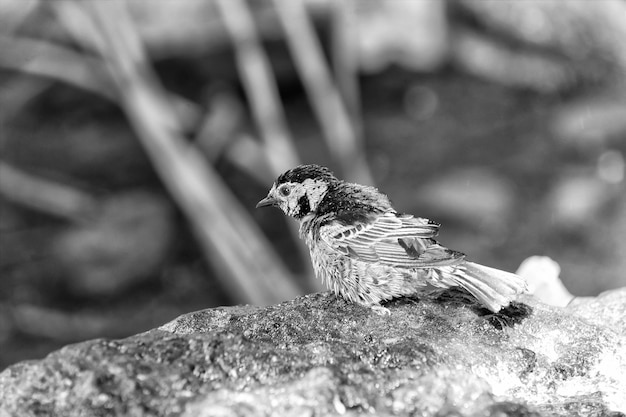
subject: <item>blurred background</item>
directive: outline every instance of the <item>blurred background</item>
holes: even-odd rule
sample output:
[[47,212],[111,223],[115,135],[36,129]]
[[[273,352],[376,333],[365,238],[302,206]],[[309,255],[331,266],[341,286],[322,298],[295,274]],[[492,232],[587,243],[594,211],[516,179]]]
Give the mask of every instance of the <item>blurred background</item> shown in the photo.
[[118,338],[144,331],[192,310],[239,303],[269,304],[321,289],[312,276],[305,245],[296,240],[296,225],[274,209],[254,210],[278,174],[302,162],[329,165],[341,178],[377,186],[391,197],[397,209],[443,222],[440,239],[446,246],[465,252],[475,261],[512,271],[529,255],[548,255],[559,263],[564,284],[574,295],[590,295],[626,285],[626,199],[624,182],[626,137],[626,1],[352,0],[180,0],[74,1],[0,0],[0,369],[22,359],[38,358],[66,344],[98,337]]

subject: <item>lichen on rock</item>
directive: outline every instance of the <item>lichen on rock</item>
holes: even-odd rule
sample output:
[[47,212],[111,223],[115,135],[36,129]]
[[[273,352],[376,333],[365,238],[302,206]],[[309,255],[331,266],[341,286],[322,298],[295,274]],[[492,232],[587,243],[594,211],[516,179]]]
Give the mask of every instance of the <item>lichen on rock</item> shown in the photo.
[[266,307],[241,306],[210,309],[184,315],[159,328],[121,340],[94,340],[65,347],[42,360],[18,363],[0,374],[0,416],[207,416],[324,415],[525,416],[621,415],[626,409],[626,330],[623,319],[626,315],[626,288],[602,295],[608,302],[586,298],[566,308],[547,306],[530,297],[495,315],[471,303],[463,294],[452,292],[439,297],[399,299],[387,304],[391,314],[383,317],[327,293],[309,295],[277,305]]

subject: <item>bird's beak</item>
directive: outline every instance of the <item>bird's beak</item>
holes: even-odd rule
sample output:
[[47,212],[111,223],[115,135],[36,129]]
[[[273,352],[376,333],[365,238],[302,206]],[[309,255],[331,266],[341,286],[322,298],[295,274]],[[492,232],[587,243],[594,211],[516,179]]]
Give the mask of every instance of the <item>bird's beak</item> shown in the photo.
[[276,205],[277,201],[274,197],[270,196],[267,196],[267,197],[263,199],[257,203],[256,208],[257,208]]

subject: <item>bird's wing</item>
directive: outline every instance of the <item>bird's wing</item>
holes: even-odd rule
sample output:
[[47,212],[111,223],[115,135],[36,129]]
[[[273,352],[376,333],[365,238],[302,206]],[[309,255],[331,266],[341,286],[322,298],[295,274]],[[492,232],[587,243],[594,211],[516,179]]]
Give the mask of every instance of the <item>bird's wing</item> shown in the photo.
[[350,257],[364,262],[385,264],[396,267],[409,268],[425,268],[457,264],[462,261],[465,255],[459,252],[450,250],[438,244],[433,238],[438,232],[439,224],[423,218],[419,218],[408,215],[399,215],[393,212],[388,212],[377,217],[370,222],[347,226],[334,222],[326,224],[320,231],[320,238],[332,249]]

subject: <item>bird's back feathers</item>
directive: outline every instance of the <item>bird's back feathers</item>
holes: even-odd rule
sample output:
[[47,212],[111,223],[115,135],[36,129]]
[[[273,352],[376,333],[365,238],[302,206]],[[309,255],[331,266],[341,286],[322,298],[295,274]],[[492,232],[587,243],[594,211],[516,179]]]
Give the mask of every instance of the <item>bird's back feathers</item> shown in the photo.
[[332,219],[346,225],[350,225],[365,222],[377,215],[393,209],[391,203],[386,195],[379,192],[376,188],[362,185],[339,182],[330,185],[325,195],[318,206],[316,212],[317,216],[325,216],[332,215]]

